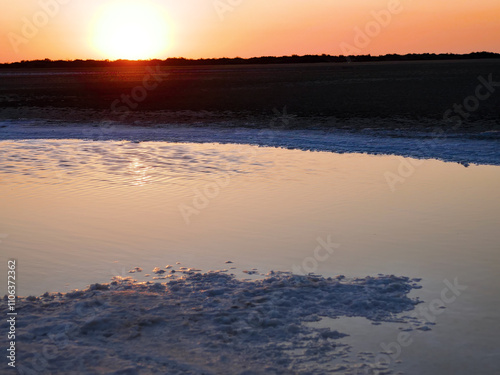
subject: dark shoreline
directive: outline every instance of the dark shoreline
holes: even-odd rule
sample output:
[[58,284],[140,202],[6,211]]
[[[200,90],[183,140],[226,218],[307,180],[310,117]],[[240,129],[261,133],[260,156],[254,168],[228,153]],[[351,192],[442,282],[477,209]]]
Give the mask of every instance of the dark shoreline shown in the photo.
[[[494,85],[500,81],[500,59],[481,60],[433,61],[262,65],[231,65],[180,67],[143,66],[139,67],[64,69],[0,69],[0,120],[26,119],[77,122],[111,122],[143,125],[174,124],[208,126],[214,123],[224,126],[230,126],[285,129],[401,129],[430,132],[439,131],[450,133],[477,133],[500,130],[500,88]],[[495,83],[487,87],[487,81]]]

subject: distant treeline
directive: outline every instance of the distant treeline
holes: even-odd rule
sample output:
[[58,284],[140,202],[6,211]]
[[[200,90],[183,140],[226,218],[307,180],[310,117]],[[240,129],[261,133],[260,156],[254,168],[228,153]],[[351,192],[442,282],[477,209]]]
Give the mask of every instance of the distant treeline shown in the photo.
[[88,68],[111,67],[136,66],[145,66],[153,64],[163,66],[191,66],[224,65],[263,64],[289,64],[312,63],[335,63],[356,62],[413,61],[454,60],[488,59],[493,58],[500,58],[500,53],[484,52],[475,52],[467,54],[432,54],[428,53],[420,54],[408,54],[404,55],[394,54],[389,54],[378,56],[365,55],[347,56],[334,56],[325,54],[317,55],[268,56],[245,58],[236,57],[230,58],[189,59],[176,57],[163,60],[158,59],[146,60],[117,60],[113,61],[105,60],[52,60],[48,59],[40,60],[34,60],[0,64],[0,69],[11,68]]

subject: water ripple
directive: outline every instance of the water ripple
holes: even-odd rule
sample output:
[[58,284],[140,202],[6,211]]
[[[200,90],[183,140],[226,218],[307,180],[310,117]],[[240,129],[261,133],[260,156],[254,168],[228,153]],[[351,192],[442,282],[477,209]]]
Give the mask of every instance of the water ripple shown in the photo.
[[146,142],[140,143],[108,141],[58,140],[25,140],[21,141],[0,141],[0,184],[6,183],[61,184],[70,182],[79,186],[73,186],[72,190],[83,190],[90,185],[105,188],[118,185],[127,186],[141,186],[153,184],[174,184],[202,177],[215,178],[228,174],[240,174],[242,170],[264,170],[269,163],[255,163],[250,152],[242,152],[242,146],[227,147],[223,152],[213,145],[181,144],[167,144],[160,142]]

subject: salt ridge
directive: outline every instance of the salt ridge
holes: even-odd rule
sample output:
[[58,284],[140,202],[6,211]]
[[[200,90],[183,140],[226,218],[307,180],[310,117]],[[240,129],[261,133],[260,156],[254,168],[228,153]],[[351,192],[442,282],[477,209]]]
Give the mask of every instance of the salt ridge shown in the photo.
[[360,131],[353,131],[337,129],[327,130],[297,130],[261,129],[232,126],[221,126],[217,124],[206,124],[202,126],[166,125],[136,126],[111,124],[77,124],[29,120],[21,120],[14,121],[0,121],[0,140],[45,139],[77,139],[107,141],[109,140],[185,142],[202,143],[225,143],[246,144],[270,147],[278,147],[314,151],[324,151],[340,153],[364,153],[378,155],[395,155],[423,159],[435,159],[463,164],[500,165],[499,145],[500,141],[500,132],[496,131],[485,132],[480,134],[438,133],[402,130],[378,130],[366,128]]

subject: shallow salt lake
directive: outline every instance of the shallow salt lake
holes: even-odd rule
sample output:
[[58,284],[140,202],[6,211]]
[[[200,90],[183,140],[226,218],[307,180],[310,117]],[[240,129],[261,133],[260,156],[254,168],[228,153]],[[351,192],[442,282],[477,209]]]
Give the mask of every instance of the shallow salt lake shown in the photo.
[[[144,280],[153,279],[152,269],[170,264],[207,270],[226,269],[240,277],[252,277],[242,271],[256,269],[261,273],[276,270],[303,273],[313,272],[326,276],[345,275],[351,277],[384,274],[421,278],[422,289],[412,291],[410,296],[422,299],[424,308],[437,298],[446,309],[430,309],[431,332],[412,331],[410,345],[401,349],[395,369],[411,373],[467,374],[491,374],[500,367],[498,348],[500,309],[498,294],[500,266],[500,166],[469,166],[432,160],[419,160],[390,156],[312,152],[241,145],[65,140],[0,141],[0,250],[5,271],[7,258],[17,258],[18,295],[39,295],[47,291],[67,291],[97,282],[106,282],[113,276],[132,276]],[[322,323],[351,335],[343,340],[363,351],[380,352],[383,345],[398,341],[398,325],[393,322],[375,326],[364,318],[342,318]],[[452,283],[463,287],[454,294],[442,294]],[[135,267],[144,268],[143,273],[127,273]],[[7,287],[2,283],[0,291],[4,295]]]

